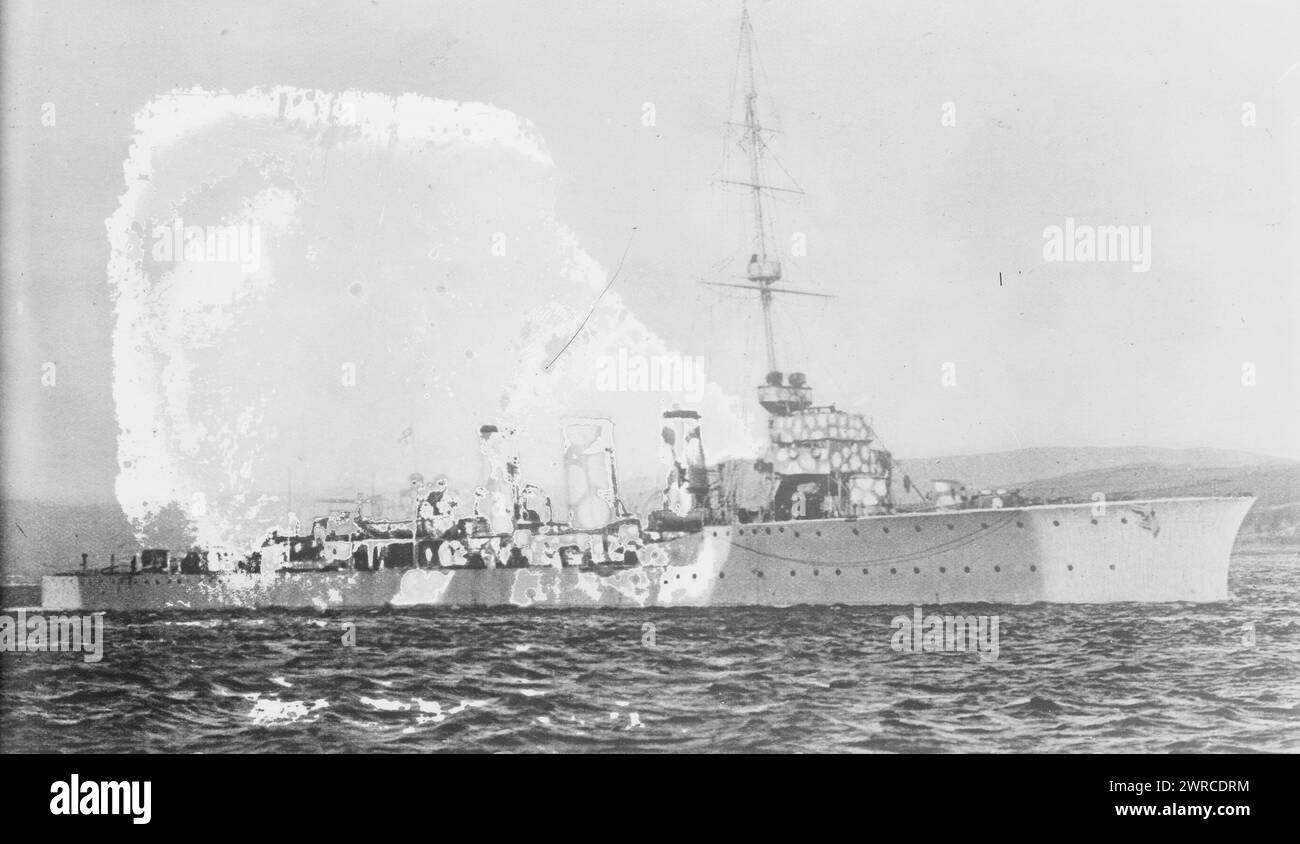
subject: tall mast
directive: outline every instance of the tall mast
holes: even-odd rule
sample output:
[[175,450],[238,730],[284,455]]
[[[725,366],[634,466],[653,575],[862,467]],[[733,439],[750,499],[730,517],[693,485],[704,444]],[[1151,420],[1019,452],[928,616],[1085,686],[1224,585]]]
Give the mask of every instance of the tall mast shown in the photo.
[[746,134],[748,141],[752,203],[755,228],[754,233],[755,251],[760,261],[766,260],[766,249],[761,179],[761,162],[762,128],[758,118],[754,55],[754,42],[752,28],[746,7],[742,7],[741,34],[741,44],[746,65],[745,116]]
[[745,124],[748,149],[754,230],[754,257],[748,265],[748,279],[759,286],[762,307],[766,354],[768,371],[777,371],[777,365],[771,313],[772,294],[771,285],[780,279],[780,263],[767,260],[766,239],[761,160],[763,144],[761,124],[758,117],[754,51],[754,36],[746,4],[742,4],[741,33],[741,47],[746,67]]
[[766,221],[763,203],[763,191],[776,190],[802,194],[802,190],[797,188],[777,187],[763,183],[762,158],[765,146],[762,127],[758,115],[755,70],[755,40],[747,7],[742,3],[739,51],[737,73],[743,71],[745,76],[745,109],[744,122],[736,125],[744,128],[743,145],[748,148],[749,180],[718,179],[721,183],[748,187],[751,192],[753,223],[753,254],[748,265],[744,283],[705,281],[711,285],[759,291],[762,308],[768,375],[765,385],[760,387],[760,403],[772,413],[784,415],[811,405],[811,396],[802,374],[792,372],[789,386],[783,385],[777,362],[772,319],[772,300],[775,293],[831,298],[826,294],[774,285],[782,279],[781,262],[768,255]]

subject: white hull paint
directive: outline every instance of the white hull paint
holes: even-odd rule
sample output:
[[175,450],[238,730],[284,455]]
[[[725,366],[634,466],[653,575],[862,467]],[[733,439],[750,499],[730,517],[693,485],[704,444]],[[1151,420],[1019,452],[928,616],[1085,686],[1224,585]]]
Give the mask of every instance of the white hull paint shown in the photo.
[[642,565],[512,569],[394,569],[365,572],[181,574],[102,574],[45,576],[42,581],[42,607],[59,610],[146,610],[252,608],[358,609],[389,606],[647,607],[756,605],[773,606],[850,604],[879,605],[970,603],[1019,604],[1037,603],[1210,602],[1226,600],[1229,555],[1238,530],[1254,499],[1246,497],[1161,499],[1093,504],[1047,505],[1008,509],[940,511],[852,519],[810,520],[709,527],[700,533],[646,546]]

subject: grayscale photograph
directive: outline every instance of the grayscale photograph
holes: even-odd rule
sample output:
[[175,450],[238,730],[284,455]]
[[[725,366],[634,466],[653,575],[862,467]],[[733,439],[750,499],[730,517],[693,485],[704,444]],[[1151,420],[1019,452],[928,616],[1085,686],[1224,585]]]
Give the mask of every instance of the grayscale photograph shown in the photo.
[[[361,0],[337,2],[7,0],[0,9],[4,125],[0,156],[0,752],[26,754],[1290,754],[1300,749],[1300,5],[1259,3],[780,0]],[[47,797],[50,815],[118,813],[149,823],[149,790],[112,794],[69,767]],[[1109,814],[1150,801],[1152,787],[1112,769]],[[1227,813],[1249,814],[1250,784],[1223,769]]]

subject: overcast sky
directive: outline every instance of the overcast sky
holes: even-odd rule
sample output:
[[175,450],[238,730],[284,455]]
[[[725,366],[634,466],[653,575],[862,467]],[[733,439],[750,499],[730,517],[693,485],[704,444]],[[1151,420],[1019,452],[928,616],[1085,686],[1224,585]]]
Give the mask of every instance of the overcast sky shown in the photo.
[[[591,337],[590,353],[647,345],[702,359],[718,403],[740,398],[739,427],[763,433],[751,392],[764,373],[758,305],[745,293],[700,285],[741,272],[749,250],[741,197],[713,182],[739,160],[721,125],[739,114],[732,89],[740,3],[656,2],[62,3],[3,3],[3,391],[5,494],[89,501],[111,500],[118,474],[119,414],[114,398],[114,295],[106,220],[120,208],[137,113],[179,88],[241,93],[276,86],[333,94],[350,91],[487,105],[513,117],[543,153],[536,162],[514,149],[411,146],[409,166],[384,165],[381,150],[315,136],[283,137],[258,124],[222,124],[171,145],[166,186],[155,184],[150,220],[215,185],[237,200],[241,165],[252,169],[256,197],[279,178],[297,199],[290,216],[330,233],[328,258],[292,266],[286,255],[306,241],[277,241],[265,302],[287,350],[317,342],[301,359],[227,340],[246,380],[194,379],[195,390],[241,390],[260,366],[279,365],[280,401],[314,405],[276,430],[290,440],[309,427],[323,434],[295,458],[319,487],[401,482],[399,456],[365,456],[367,430],[388,449],[420,406],[383,414],[386,393],[342,399],[312,384],[314,361],[340,368],[331,341],[349,328],[345,309],[314,325],[312,284],[326,275],[370,309],[371,370],[420,360],[424,375],[382,387],[407,393],[455,379],[455,413],[416,446],[421,470],[440,469],[439,448],[473,450],[475,429],[523,382],[515,339],[523,326],[553,318],[555,335],[569,335],[627,249],[603,316],[617,344]],[[791,284],[837,297],[780,300],[775,330],[781,367],[807,372],[820,400],[867,413],[896,455],[962,454],[1043,445],[1222,447],[1300,458],[1300,302],[1296,257],[1300,135],[1300,8],[1297,4],[790,2],[751,2],[761,59],[760,110],[774,128],[772,178],[807,191],[772,202],[773,231]],[[1045,261],[1045,227],[1149,226],[1150,270],[1136,273],[1130,262]],[[454,242],[484,243],[503,228],[518,244],[508,271],[444,253],[427,266],[399,256]],[[619,414],[589,394],[571,404],[537,401],[531,412]],[[401,319],[430,302],[428,345],[412,351]],[[629,472],[653,471],[653,444],[620,438]],[[474,340],[444,344],[459,314],[472,322]],[[372,239],[371,220],[401,239],[387,246]],[[232,457],[199,443],[199,462]],[[279,486],[279,465],[257,480],[264,489]],[[42,384],[45,363],[57,363],[57,383]],[[807,255],[790,254],[796,232],[807,241]],[[284,169],[269,174],[261,154],[274,155]],[[717,434],[741,442],[730,420]],[[559,420],[531,419],[553,433]]]

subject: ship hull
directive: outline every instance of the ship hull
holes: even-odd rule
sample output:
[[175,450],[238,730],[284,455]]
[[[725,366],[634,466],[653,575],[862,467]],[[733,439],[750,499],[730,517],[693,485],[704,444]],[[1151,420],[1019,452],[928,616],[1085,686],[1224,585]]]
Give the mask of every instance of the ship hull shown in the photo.
[[55,575],[42,578],[42,606],[62,610],[144,610],[254,608],[356,609],[392,606],[646,607],[755,605],[772,606],[851,604],[880,605],[970,603],[1025,604],[1033,603],[1208,602],[1227,600],[1228,556],[1253,497],[1167,499],[904,514],[854,519],[810,520],[709,527],[700,532],[645,547],[643,565],[512,569],[391,569],[375,571],[206,575],[128,574]]

